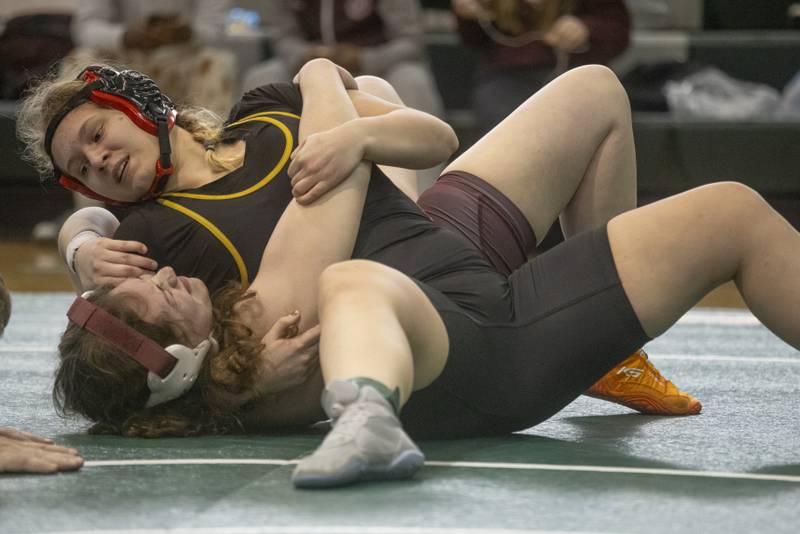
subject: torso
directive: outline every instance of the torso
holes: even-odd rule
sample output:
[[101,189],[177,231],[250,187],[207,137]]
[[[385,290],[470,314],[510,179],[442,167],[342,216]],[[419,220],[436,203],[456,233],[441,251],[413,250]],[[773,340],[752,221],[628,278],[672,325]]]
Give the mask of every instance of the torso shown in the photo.
[[[290,180],[287,173],[289,155],[296,145],[302,103],[297,88],[291,84],[277,84],[260,89],[267,94],[244,99],[231,115],[231,131],[246,141],[245,161],[241,168],[192,191],[169,193],[135,208],[122,222],[114,238],[143,241],[148,247],[149,253],[159,264],[172,266],[178,274],[202,279],[212,292],[234,280],[248,287],[256,273],[269,238],[284,210],[292,198]],[[434,225],[426,215],[381,172],[374,168],[352,257],[372,260],[392,267],[417,280],[428,284],[481,319],[507,316],[507,304],[499,299],[475,301],[476,292],[466,285],[502,284],[505,279],[495,272],[478,251],[461,237]],[[318,402],[323,382],[318,378],[277,397],[261,399],[246,417],[266,425],[306,424],[310,415],[321,416]],[[252,324],[257,338],[263,337],[269,325]]]

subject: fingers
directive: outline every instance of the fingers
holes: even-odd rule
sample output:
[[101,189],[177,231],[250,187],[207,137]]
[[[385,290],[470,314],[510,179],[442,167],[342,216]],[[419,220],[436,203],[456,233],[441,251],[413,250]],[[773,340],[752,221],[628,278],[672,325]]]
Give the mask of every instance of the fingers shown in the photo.
[[110,250],[133,253],[143,255],[147,253],[147,248],[145,244],[135,241],[116,240],[114,239],[106,238],[105,247]]
[[302,165],[301,160],[298,156],[302,150],[306,143],[307,138],[302,140],[290,155],[291,162],[287,171],[290,178],[296,176],[294,175],[298,172]]
[[127,278],[142,276],[144,274],[152,274],[158,267],[157,261],[142,255],[147,252],[147,247],[142,243],[134,241],[122,241],[105,238],[101,238],[93,242],[87,243],[78,249],[76,256],[76,267],[84,287],[96,287],[106,284],[115,285]]
[[79,469],[85,461],[78,455],[76,450],[59,446],[29,441],[10,440],[0,441],[0,472],[18,472],[51,473]]
[[319,325],[310,328],[296,337],[296,341],[298,342],[301,349],[308,349],[318,344],[321,330]]
[[295,197],[298,203],[302,205],[310,204],[322,197],[330,190],[330,185],[326,182],[318,182],[307,192]]
[[134,241],[124,241],[109,239],[104,245],[107,251],[117,253],[109,256],[109,261],[132,266],[137,267],[143,270],[154,271],[157,269],[158,265],[156,261],[145,256],[147,252],[147,247],[142,243]]
[[316,373],[319,368],[319,356],[318,345],[315,345],[311,350],[304,354],[306,361],[306,365],[305,372],[303,376],[303,381],[307,381],[310,378]]
[[79,456],[52,453],[38,456],[20,455],[6,471],[27,472],[45,474],[63,471],[71,471],[79,469],[85,461]]
[[269,345],[270,343],[282,338],[294,337],[297,332],[297,326],[301,317],[299,311],[296,311],[290,314],[280,317],[268,331],[263,341]]
[[293,186],[292,193],[296,198],[301,196],[309,192],[317,182],[311,177],[307,177],[298,180],[291,185]]
[[76,449],[54,444],[40,443],[30,442],[26,445],[33,449],[38,449],[47,453],[63,454],[64,455],[77,456],[78,452]]
[[13,428],[1,427],[0,430],[0,436],[21,441],[25,441],[46,444],[52,444],[53,442],[51,439],[43,437],[27,432],[18,430]]

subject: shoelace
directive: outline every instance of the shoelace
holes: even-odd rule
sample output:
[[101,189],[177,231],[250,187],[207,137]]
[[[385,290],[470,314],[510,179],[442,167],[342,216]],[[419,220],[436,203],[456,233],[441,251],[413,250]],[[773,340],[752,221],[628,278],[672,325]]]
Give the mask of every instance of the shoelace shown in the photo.
[[643,362],[646,369],[646,373],[648,374],[646,382],[650,385],[655,386],[659,386],[662,391],[665,392],[670,389],[670,385],[676,392],[680,391],[674,384],[663,376],[660,372],[652,363],[646,355],[643,355]]
[[[341,406],[342,412],[340,417],[334,421],[334,427],[329,436],[330,438],[329,444],[333,446],[340,445],[349,441],[352,437],[366,422],[370,415],[367,409],[366,403],[357,401],[345,409]],[[340,405],[334,405],[332,412],[336,413]]]

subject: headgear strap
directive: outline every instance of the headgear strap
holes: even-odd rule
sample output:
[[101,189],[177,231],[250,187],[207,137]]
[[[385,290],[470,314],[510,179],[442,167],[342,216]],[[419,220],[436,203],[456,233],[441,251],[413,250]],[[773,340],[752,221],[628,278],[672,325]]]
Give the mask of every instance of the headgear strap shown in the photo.
[[156,163],[156,173],[150,188],[140,200],[152,198],[159,194],[174,170],[171,163],[171,149],[169,139],[169,132],[173,125],[177,114],[171,100],[163,94],[153,80],[140,72],[129,70],[118,71],[110,67],[96,66],[88,66],[76,79],[89,82],[64,105],[49,123],[45,134],[44,147],[53,164],[55,178],[63,187],[80,193],[88,197],[114,205],[122,205],[134,203],[117,201],[94,192],[78,180],[69,176],[55,165],[52,154],[52,139],[57,128],[67,114],[80,105],[89,101],[101,106],[114,108],[126,114],[130,120],[140,128],[158,138],[160,156]]
[[179,361],[157,343],[115,317],[82,297],[77,297],[66,314],[72,322],[104,340],[125,353],[150,371],[163,379],[168,376]]

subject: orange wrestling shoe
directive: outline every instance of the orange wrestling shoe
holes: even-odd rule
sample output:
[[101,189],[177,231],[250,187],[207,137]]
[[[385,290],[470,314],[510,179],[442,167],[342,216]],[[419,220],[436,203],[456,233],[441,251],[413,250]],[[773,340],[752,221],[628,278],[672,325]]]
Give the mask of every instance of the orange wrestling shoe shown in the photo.
[[692,415],[700,413],[703,405],[695,398],[680,390],[654,367],[643,350],[638,350],[610,371],[584,393],[592,397],[620,404],[644,414],[657,415]]

